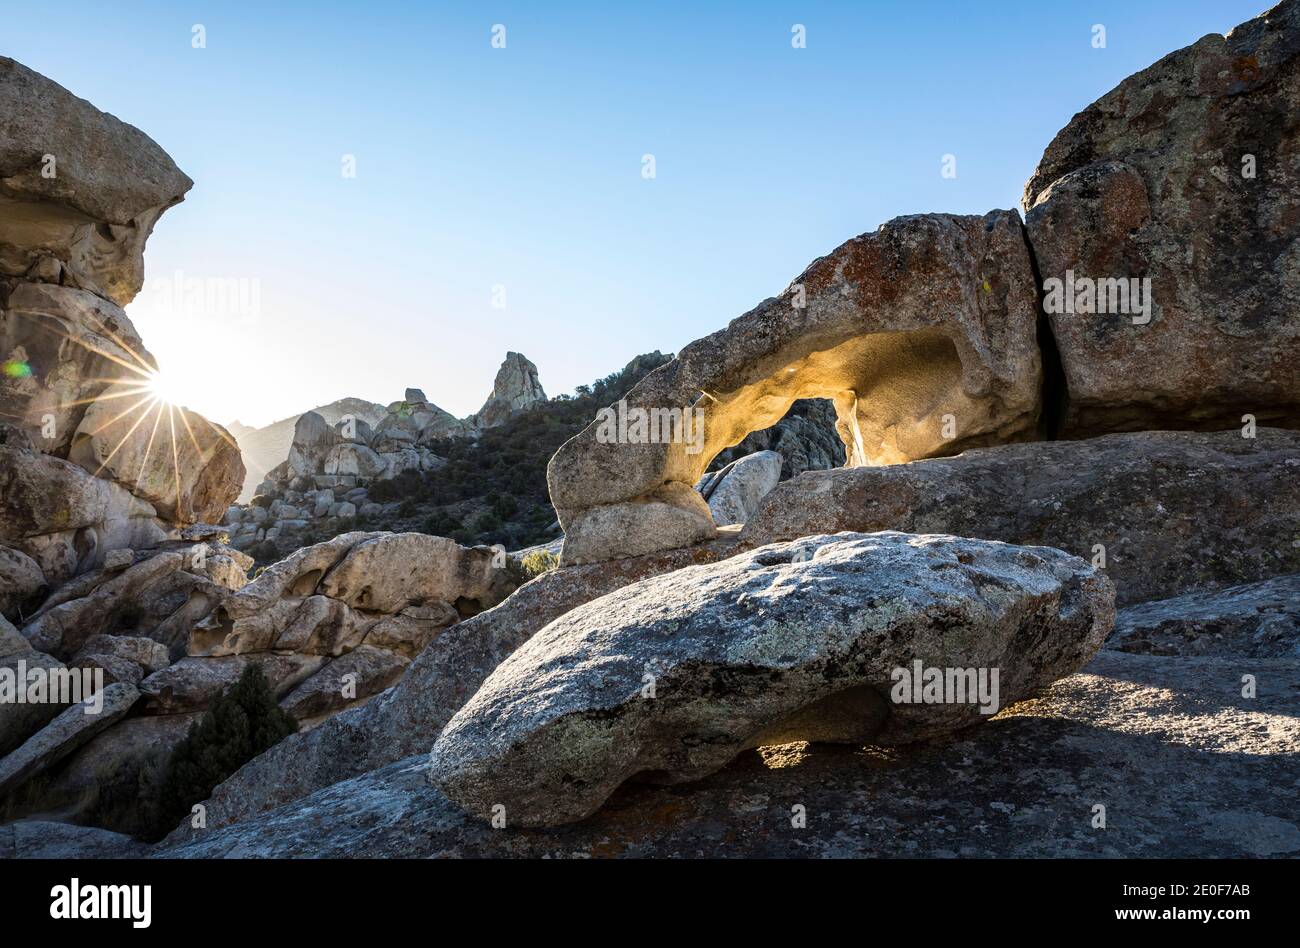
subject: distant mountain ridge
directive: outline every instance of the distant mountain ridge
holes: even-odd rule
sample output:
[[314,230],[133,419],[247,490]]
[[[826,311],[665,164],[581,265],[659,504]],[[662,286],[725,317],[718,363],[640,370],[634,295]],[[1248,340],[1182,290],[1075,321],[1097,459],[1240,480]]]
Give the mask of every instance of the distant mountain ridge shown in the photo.
[[[403,428],[413,405],[422,405],[434,414],[435,429],[424,433],[429,435],[477,437],[482,431],[502,424],[517,412],[549,400],[540,382],[537,366],[521,353],[510,351],[498,369],[491,392],[480,411],[463,419],[458,419],[427,401],[421,389],[407,388],[405,399],[386,406],[356,398],[343,398],[307,411],[319,414],[330,427],[349,415],[373,428],[382,429],[381,422]],[[255,430],[236,420],[228,427],[243,454],[247,475],[237,503],[248,504],[268,473],[288,459],[297,424],[303,413]]]
[[[228,426],[242,453],[247,475],[238,502],[246,503],[252,498],[254,490],[270,470],[280,464],[287,458],[297,422],[302,413],[279,420],[261,428],[253,428],[236,421]],[[321,415],[331,425],[336,424],[345,416],[350,415],[371,425],[377,424],[388,413],[385,406],[358,398],[346,397],[309,410]]]

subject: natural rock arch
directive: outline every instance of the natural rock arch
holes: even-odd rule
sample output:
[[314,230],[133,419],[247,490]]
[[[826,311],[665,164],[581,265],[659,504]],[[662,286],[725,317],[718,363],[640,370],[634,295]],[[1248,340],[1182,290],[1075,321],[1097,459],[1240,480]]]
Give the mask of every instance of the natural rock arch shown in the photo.
[[[779,297],[768,299],[720,331],[688,345],[675,359],[644,378],[620,405],[562,446],[547,468],[550,494],[566,533],[563,563],[590,562],[681,546],[714,536],[715,527],[706,505],[692,487],[716,455],[754,431],[776,423],[797,398],[832,398],[850,466],[884,464],[958,452],[968,447],[1033,438],[1038,423],[1042,369],[1036,336],[1037,288],[1019,216],[1013,211],[994,211],[982,216],[920,215],[899,218],[813,262]],[[678,419],[675,425],[639,424]]]

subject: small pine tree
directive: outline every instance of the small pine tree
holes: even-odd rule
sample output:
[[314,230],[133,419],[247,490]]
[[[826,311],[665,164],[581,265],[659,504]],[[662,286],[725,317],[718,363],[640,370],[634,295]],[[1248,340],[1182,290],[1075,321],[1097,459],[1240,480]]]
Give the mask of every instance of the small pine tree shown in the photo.
[[169,760],[161,794],[160,817],[160,835],[170,831],[191,809],[193,805],[208,798],[213,789],[250,760],[298,729],[293,717],[278,706],[260,666],[250,662],[236,682],[214,701],[202,718],[176,747]]

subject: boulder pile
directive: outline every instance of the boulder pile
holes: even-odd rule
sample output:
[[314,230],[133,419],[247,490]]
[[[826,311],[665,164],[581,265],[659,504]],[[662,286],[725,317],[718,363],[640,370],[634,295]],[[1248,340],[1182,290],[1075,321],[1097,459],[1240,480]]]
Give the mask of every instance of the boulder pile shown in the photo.
[[534,364],[521,354],[509,351],[497,374],[492,393],[479,412],[463,420],[430,403],[421,389],[407,388],[404,399],[389,405],[385,416],[373,426],[359,418],[344,418],[331,427],[318,412],[305,412],[297,421],[287,460],[272,469],[257,487],[250,504],[229,506],[221,520],[231,531],[233,545],[242,551],[267,542],[282,550],[300,547],[304,538],[316,533],[331,535],[346,531],[353,523],[391,511],[397,504],[372,502],[369,489],[375,482],[390,480],[406,472],[434,473],[447,463],[429,447],[446,438],[475,437],[485,429],[498,426],[515,413],[547,399]]

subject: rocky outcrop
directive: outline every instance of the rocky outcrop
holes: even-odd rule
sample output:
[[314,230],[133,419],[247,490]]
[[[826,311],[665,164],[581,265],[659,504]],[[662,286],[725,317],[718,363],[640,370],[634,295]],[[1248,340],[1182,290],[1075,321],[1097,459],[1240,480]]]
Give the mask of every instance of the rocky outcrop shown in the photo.
[[[269,472],[285,462],[289,455],[294,439],[299,416],[283,419],[261,428],[253,428],[236,422],[229,426],[230,433],[235,437],[246,466],[244,487],[236,501],[241,504],[248,504],[255,494],[256,487],[265,480]],[[370,430],[384,418],[387,412],[384,406],[358,398],[344,398],[310,409],[333,427],[352,419],[360,430]]]
[[[12,780],[6,805],[11,816],[29,816],[57,803],[62,812],[116,829],[144,833],[154,826],[167,756],[194,720],[252,664],[258,664],[274,695],[306,727],[314,727],[347,709],[359,709],[398,679],[416,654],[463,618],[499,604],[514,588],[501,554],[485,547],[466,549],[446,539],[419,534],[351,533],[293,554],[245,585],[241,567],[234,589],[213,581],[227,572],[219,562],[236,557],[245,568],[250,559],[218,543],[221,531],[193,528],[188,533],[207,544],[206,553],[164,548],[155,554],[78,578],[57,592],[11,645],[27,663],[62,667],[55,657],[32,650],[32,642],[71,658],[72,666],[102,670],[108,687],[129,686],[134,694],[132,716],[109,728],[48,775],[38,799],[22,785],[33,773],[25,769]],[[32,705],[0,705],[0,735],[13,743],[46,741],[57,706],[39,705],[43,717],[8,715],[8,708],[28,709]],[[131,807],[122,805],[123,786],[134,785]],[[190,586],[206,568],[201,595]],[[141,724],[141,717],[180,723]],[[176,657],[175,637],[184,636]]]
[[[0,494],[5,572],[55,591],[9,596],[22,633],[0,618],[0,659],[94,668],[118,695],[141,691],[128,716],[82,744],[65,711],[53,722],[0,717],[0,738],[22,741],[0,818],[56,812],[120,829],[144,826],[167,750],[237,671],[257,662],[307,728],[246,765],[207,800],[210,830],[176,829],[162,855],[528,855],[1273,856],[1300,852],[1291,796],[1296,723],[1297,436],[1296,340],[1294,122],[1300,0],[1288,0],[1259,19],[1166,58],[1076,117],[1049,148],[1026,193],[1027,229],[1013,212],[900,218],[816,261],[788,289],[655,371],[551,460],[550,489],[566,534],[563,565],[465,622],[500,596],[481,573],[483,555],[403,537],[349,534],[276,565],[243,590],[240,563],[227,556],[219,577],[170,566],[179,527],[208,501],[137,486],[88,442],[87,408],[63,413],[65,400],[105,400],[89,354],[60,348],[30,325],[63,326],[128,356],[138,342],[112,296],[42,249],[12,274],[6,241],[24,222],[0,224],[0,341],[6,345],[0,448],[116,478],[132,504],[76,524],[38,497],[39,518]],[[477,417],[454,419],[413,389],[373,426],[314,425],[253,506],[224,513],[237,544],[265,548],[294,531],[336,532],[365,515],[372,480],[418,472],[444,437],[473,437],[537,382],[521,356]],[[742,532],[692,488],[706,470],[769,447],[780,452],[781,483],[758,502],[745,491]],[[827,452],[778,447],[789,408],[832,400],[848,470],[812,472]],[[924,666],[998,671],[996,706],[1044,692],[990,716],[964,702],[926,702]],[[1109,622],[1108,576],[1124,608],[1110,644],[1083,671],[1053,683],[1095,649]],[[147,552],[123,550],[108,520],[166,532]],[[922,702],[907,704],[895,690],[913,654]],[[41,467],[95,509],[94,492],[61,469]],[[893,528],[979,539],[845,534]],[[737,470],[699,483],[712,500]]]
[[206,542],[170,541],[138,554],[78,577],[51,594],[23,628],[23,633],[36,647],[66,659],[85,648],[98,635],[123,635],[147,639],[181,655],[191,628],[220,601],[246,583],[245,571],[253,564],[250,558],[215,539]]
[[757,510],[762,499],[781,479],[783,457],[772,450],[749,455],[732,462],[719,470],[704,475],[696,485],[696,489],[707,502],[714,521],[718,526],[744,523]]
[[1114,631],[1106,647],[1136,654],[1199,656],[1246,659],[1269,658],[1300,659],[1300,574],[1291,574],[1258,582],[1212,590],[1199,590],[1180,596],[1132,605],[1118,612]]
[[557,451],[548,468],[550,494],[566,533],[562,563],[582,563],[683,545],[710,537],[714,525],[705,504],[691,489],[719,451],[778,421],[797,398],[833,398],[850,464],[884,464],[958,452],[964,448],[1033,437],[1038,422],[1041,362],[1035,335],[1037,304],[1033,272],[1017,214],[996,210],[984,216],[924,215],[898,218],[816,260],[777,298],[769,299],[722,330],[686,346],[673,361],[643,379],[613,413],[594,422]]
[[[1083,670],[1048,687],[1042,697],[1008,708],[988,723],[949,740],[901,746],[887,751],[800,743],[749,751],[709,778],[679,786],[627,783],[601,810],[583,822],[553,829],[495,828],[466,813],[429,783],[423,753],[318,791],[297,803],[167,845],[155,853],[159,858],[272,857],[681,858],[1086,857],[1185,858],[1295,856],[1300,850],[1292,792],[1295,748],[1300,740],[1300,669],[1294,661],[1252,661],[1261,686],[1256,699],[1241,696],[1240,663],[1232,659],[1142,656],[1102,650]],[[1100,804],[1108,817],[1104,829],[1094,823]]]
[[85,289],[124,307],[143,285],[143,246],[162,211],[181,201],[193,183],[149,137],[10,58],[0,57],[0,114],[7,116],[0,138],[0,274]]
[[442,731],[431,751],[430,780],[474,815],[525,826],[564,824],[590,816],[621,783],[638,774],[666,784],[697,780],[720,769],[744,749],[796,741],[890,745],[930,738],[976,724],[1085,664],[1101,645],[1114,623],[1113,588],[1100,572],[1059,551],[945,537],[886,533],[808,538],[646,580],[561,616],[504,661]]
[[68,707],[20,747],[0,759],[0,796],[36,773],[47,768],[126,715],[139,696],[134,686],[124,683],[116,683],[107,686],[91,700]]
[[782,456],[781,480],[786,480],[808,470],[825,470],[843,466],[846,459],[845,447],[837,432],[834,402],[824,398],[795,401],[783,418],[773,426],[750,433],[736,446],[723,450],[714,460],[714,466],[723,465],[753,453],[771,450]]
[[856,531],[936,532],[1060,548],[1103,566],[1124,604],[1300,571],[1300,478],[1300,432],[1260,428],[1252,440],[1235,431],[1215,433],[1155,432],[1110,435],[1078,442],[1044,442],[971,450],[959,456],[900,465],[807,473],[775,487],[742,531],[742,541],[755,546],[814,534]]
[[[1075,306],[1047,307],[1068,390],[1061,425],[1072,437],[1122,429],[1236,427],[1248,413],[1261,423],[1300,426],[1300,321],[1300,246],[1296,232],[1300,195],[1293,157],[1300,148],[1300,129],[1294,120],[1300,95],[1300,3],[1289,0],[1226,35],[1211,34],[1132,76],[1074,117],[1050,143],[1025,189],[1026,226],[1043,280],[1057,280],[1064,298],[1072,275]],[[1129,281],[1148,281],[1142,312],[1132,304]],[[1107,296],[1095,307],[1088,294]],[[1111,304],[1128,299],[1123,311]]]
[[[403,400],[391,404],[370,422],[358,414],[342,416],[331,426],[320,412],[308,412],[298,418],[286,460],[271,468],[252,492],[249,505],[232,506],[223,514],[236,548],[254,551],[260,561],[267,562],[324,538],[367,525],[392,524],[402,507],[389,489],[387,503],[371,499],[375,485],[405,475],[431,475],[447,462],[432,449],[445,439],[475,437],[546,398],[537,378],[537,369],[525,356],[511,352],[500,368],[494,389],[480,413],[461,420],[428,401],[422,389],[406,388]],[[355,398],[334,404],[356,403]],[[373,498],[385,496],[376,490]]]
[[[362,707],[340,713],[308,732],[293,735],[243,767],[206,800],[208,826],[212,828],[243,820],[332,784],[417,754],[426,755],[436,731],[468,700],[497,665],[542,627],[570,610],[645,577],[664,574],[690,565],[713,562],[729,554],[735,546],[732,541],[720,541],[689,549],[547,572],[522,587],[498,606],[441,631],[422,651],[393,688]],[[194,832],[187,822],[170,837],[175,840],[188,839]],[[384,620],[366,636],[372,643]]]
[[[302,549],[264,571],[256,580],[220,604],[193,632],[188,650],[192,656],[221,656],[273,650],[337,656],[361,644],[383,617],[404,614],[411,622],[446,623],[449,617],[475,613],[498,603],[513,589],[501,555],[487,547],[465,548],[448,539],[422,534],[379,533],[347,533],[324,543]],[[446,608],[421,615],[416,610],[442,603]],[[430,625],[430,635],[444,626]]]
[[183,198],[191,183],[150,138],[10,59],[0,57],[0,113],[9,117],[0,133],[0,268],[0,413],[5,430],[0,439],[0,544],[30,556],[52,588],[77,574],[100,567],[109,551],[153,547],[172,530],[206,518],[218,519],[237,493],[244,469],[228,433],[194,413],[164,404],[148,387],[158,367],[123,310],[142,286],[144,245],[160,213]]
[[526,409],[537,403],[547,401],[547,396],[540,382],[537,366],[521,354],[516,352],[507,352],[506,358],[500,367],[494,381],[493,391],[479,412],[466,421],[476,429],[497,427],[515,413]]
[[167,538],[169,525],[159,518],[153,506],[114,482],[93,476],[78,465],[32,450],[25,439],[14,439],[18,443],[0,444],[0,543],[17,550],[35,562],[50,586],[58,586],[79,573],[101,567],[108,553],[114,550],[153,547]]
[[[446,462],[418,441],[440,426],[441,409],[422,403],[402,402],[373,428],[361,419],[347,417],[331,427],[319,413],[307,412],[298,418],[287,461],[272,470],[257,488],[250,506],[232,506],[224,512],[224,523],[231,529],[233,545],[246,550],[265,543],[282,553],[302,547],[313,534],[335,535],[349,530],[358,521],[398,506],[371,503],[368,488],[378,481],[389,480],[407,471],[432,473]],[[418,390],[407,390],[414,397],[424,398]]]

